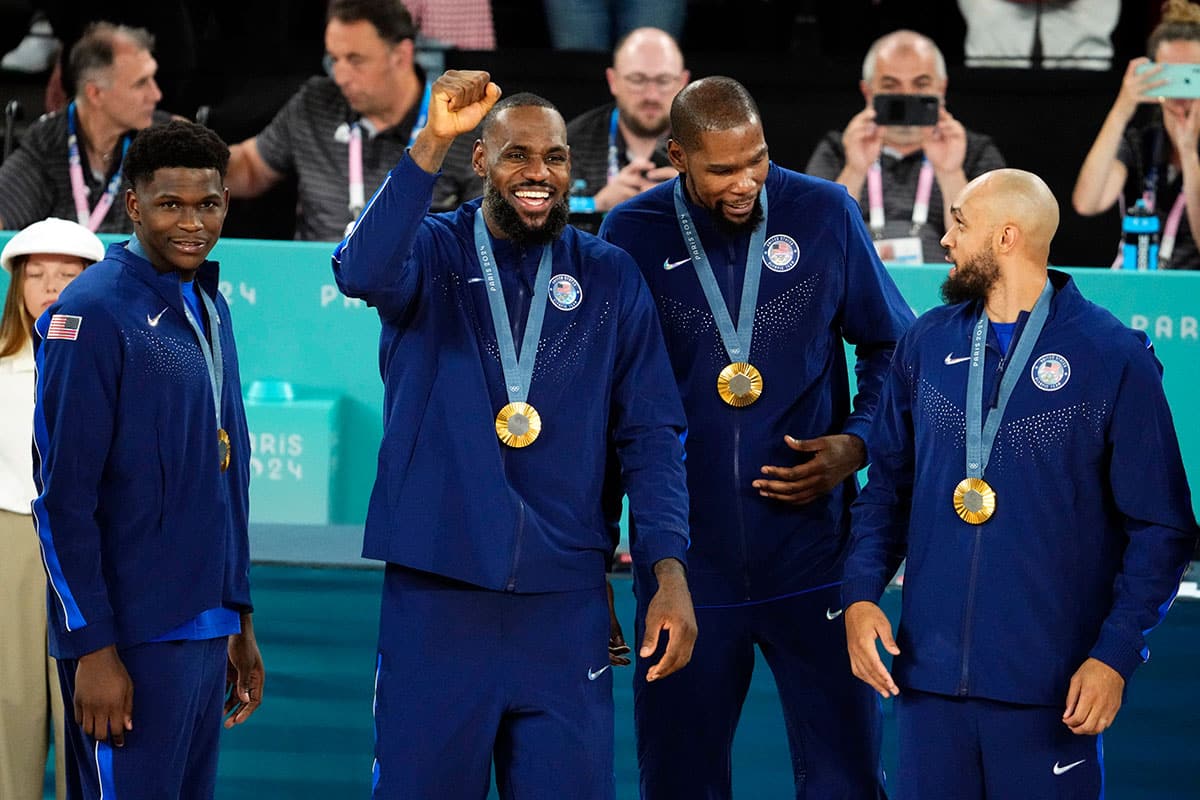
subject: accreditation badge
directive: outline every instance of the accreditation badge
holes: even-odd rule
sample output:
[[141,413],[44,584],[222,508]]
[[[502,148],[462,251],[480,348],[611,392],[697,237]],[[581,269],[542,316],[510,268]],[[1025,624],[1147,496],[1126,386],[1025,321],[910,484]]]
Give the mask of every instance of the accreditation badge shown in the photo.
[[540,415],[532,405],[522,402],[513,402],[506,405],[498,412],[495,422],[495,430],[500,441],[507,446],[515,448],[523,448],[533,443],[539,436],[542,426]]
[[979,525],[989,520],[995,513],[997,497],[995,492],[986,481],[980,478],[965,478],[956,486],[953,496],[954,509],[961,519],[970,524]]
[[734,407],[746,407],[757,401],[763,392],[763,378],[758,369],[746,362],[734,362],[725,367],[719,374],[717,382],[717,391],[723,401]]
[[874,244],[881,261],[889,264],[902,265],[919,265],[924,263],[922,243],[919,237],[912,236],[905,237],[875,240]]

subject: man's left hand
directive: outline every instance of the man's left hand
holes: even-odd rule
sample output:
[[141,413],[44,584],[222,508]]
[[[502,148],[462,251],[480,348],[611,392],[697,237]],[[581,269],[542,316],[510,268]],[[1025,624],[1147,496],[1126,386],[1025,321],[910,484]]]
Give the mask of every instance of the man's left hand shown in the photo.
[[1088,658],[1071,678],[1063,720],[1072,733],[1079,735],[1099,735],[1112,724],[1121,706],[1125,682],[1122,676],[1106,664],[1094,658]]
[[804,505],[826,494],[866,463],[866,446],[859,437],[849,434],[837,434],[808,440],[798,440],[790,436],[784,436],[785,443],[794,451],[813,453],[813,457],[805,463],[792,467],[762,466],[762,473],[770,478],[755,480],[752,484],[761,496],[796,505]]
[[943,106],[939,112],[939,122],[923,136],[922,146],[924,154],[937,173],[955,172],[963,168],[966,152],[966,129]]
[[256,642],[250,615],[242,614],[242,632],[228,637],[228,656],[224,728],[228,729],[247,720],[261,705],[263,693],[265,674],[261,655]]
[[658,648],[659,637],[663,631],[669,634],[665,652],[660,659],[649,667],[646,680],[650,682],[663,678],[684,667],[690,660],[697,634],[697,624],[683,566],[679,561],[673,558],[666,558],[656,563],[654,567],[658,588],[647,610],[645,621],[645,634],[639,652],[641,658],[650,658]]

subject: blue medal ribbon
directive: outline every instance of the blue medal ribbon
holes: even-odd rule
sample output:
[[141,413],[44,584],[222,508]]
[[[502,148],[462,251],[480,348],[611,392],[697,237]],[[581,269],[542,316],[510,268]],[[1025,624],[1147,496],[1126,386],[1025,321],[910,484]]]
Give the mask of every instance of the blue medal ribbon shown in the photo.
[[966,423],[966,474],[968,478],[983,478],[1006,407],[1043,329],[1048,316],[1053,287],[1048,278],[1003,372],[996,405],[984,416],[983,382],[988,322],[986,311],[982,311],[973,333],[967,392]]
[[767,226],[767,198],[765,186],[760,190],[759,199],[763,212],[763,219],[752,233],[748,251],[737,327],[734,326],[725,301],[721,294],[683,195],[683,176],[677,178],[674,190],[674,203],[680,229],[726,351],[731,362],[748,362],[750,353]]
[[552,268],[552,243],[543,248],[531,298],[520,354],[516,353],[515,342],[482,206],[475,212],[474,235],[477,253],[486,287],[493,325],[499,349],[509,403],[525,403],[528,396],[548,298],[539,290],[548,289]]

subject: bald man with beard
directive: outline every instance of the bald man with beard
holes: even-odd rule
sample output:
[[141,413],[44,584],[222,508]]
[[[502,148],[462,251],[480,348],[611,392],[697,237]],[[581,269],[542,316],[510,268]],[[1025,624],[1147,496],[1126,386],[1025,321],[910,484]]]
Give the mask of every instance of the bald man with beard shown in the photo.
[[[852,509],[852,543],[842,590],[852,671],[885,697],[897,697],[900,798],[1097,798],[1103,787],[1103,732],[1116,718],[1130,674],[1150,656],[1144,638],[1162,619],[1178,588],[1197,530],[1171,413],[1162,390],[1161,368],[1146,337],[1082,297],[1070,276],[1045,266],[1060,212],[1050,189],[1032,173],[1007,169],[986,173],[967,184],[951,205],[953,223],[942,240],[952,266],[942,291],[948,303],[921,316],[898,344],[869,439],[869,484]],[[876,602],[904,559],[906,565],[902,618],[897,637]],[[894,656],[891,673],[880,659],[877,642]]]

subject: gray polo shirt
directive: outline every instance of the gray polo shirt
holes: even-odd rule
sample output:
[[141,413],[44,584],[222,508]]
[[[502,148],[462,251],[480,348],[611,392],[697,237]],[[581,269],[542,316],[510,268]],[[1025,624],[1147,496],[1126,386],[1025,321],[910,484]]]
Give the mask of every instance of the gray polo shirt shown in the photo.
[[[307,81],[257,137],[257,146],[264,161],[276,172],[297,175],[299,204],[296,237],[303,240],[340,241],[350,220],[347,122],[357,116],[333,81],[327,77],[314,77]],[[483,193],[483,180],[475,175],[470,164],[470,154],[476,135],[466,134],[457,139],[447,155],[434,190],[432,211],[451,210]],[[405,152],[420,110],[415,106],[399,124],[363,139],[363,177],[368,200]]]
[[[883,239],[910,236],[914,203],[923,156],[921,151],[899,158],[885,151],[880,157],[885,219]],[[967,130],[966,135],[966,151],[963,168],[968,181],[991,170],[1005,167],[1004,159],[990,137]],[[830,131],[820,142],[811,157],[805,170],[808,174],[834,181],[846,164],[841,131]],[[924,262],[941,263],[946,253],[939,243],[945,231],[942,193],[935,179],[932,189],[927,222],[920,230]],[[865,184],[858,189],[859,204],[865,219],[869,219],[869,200]]]
[[[18,148],[0,166],[0,218],[5,228],[15,230],[51,216],[77,221],[75,203],[71,188],[67,144],[67,115],[64,111],[43,115],[28,128]],[[110,158],[110,166],[102,181],[93,175],[82,141],[80,151],[83,178],[88,192],[88,209],[93,209],[106,190],[109,180],[120,164],[122,147],[130,132],[119,139]],[[97,232],[102,233],[130,233],[134,228],[126,212],[123,192],[119,190]],[[167,112],[155,111],[152,123],[164,123],[172,118]]]

